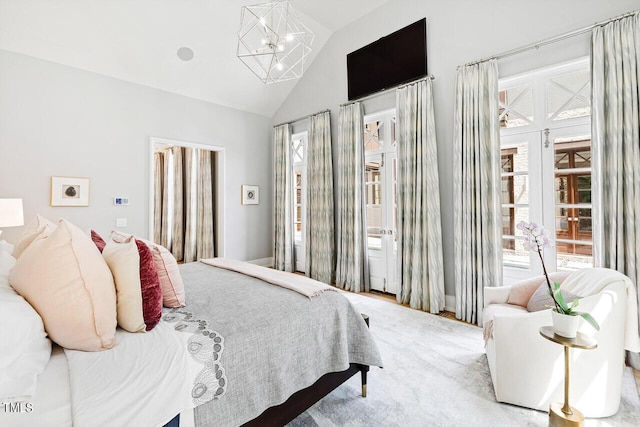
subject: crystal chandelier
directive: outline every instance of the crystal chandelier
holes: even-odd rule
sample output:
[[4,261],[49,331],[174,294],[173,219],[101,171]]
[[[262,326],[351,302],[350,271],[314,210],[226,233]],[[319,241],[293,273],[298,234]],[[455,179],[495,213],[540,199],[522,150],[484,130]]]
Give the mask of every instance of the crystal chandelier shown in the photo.
[[256,76],[265,83],[274,83],[302,77],[306,58],[310,51],[314,35],[299,19],[295,11],[288,0],[283,0],[262,4],[242,7],[241,24],[238,36],[239,41],[237,51],[238,58],[243,61]]

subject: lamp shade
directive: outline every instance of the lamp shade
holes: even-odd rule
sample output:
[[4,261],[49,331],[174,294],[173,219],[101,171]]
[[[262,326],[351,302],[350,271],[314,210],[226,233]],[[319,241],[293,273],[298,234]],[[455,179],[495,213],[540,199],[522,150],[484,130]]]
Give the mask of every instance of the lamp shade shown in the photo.
[[22,199],[4,199],[0,198],[0,227],[5,227],[20,226],[24,224],[23,213],[23,208]]

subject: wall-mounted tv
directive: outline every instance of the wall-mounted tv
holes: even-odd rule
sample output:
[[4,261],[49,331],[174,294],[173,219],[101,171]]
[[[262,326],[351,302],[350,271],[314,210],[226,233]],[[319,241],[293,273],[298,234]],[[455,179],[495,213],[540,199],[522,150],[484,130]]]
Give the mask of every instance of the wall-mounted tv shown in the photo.
[[348,100],[354,100],[376,92],[418,79],[427,75],[426,24],[426,18],[422,19],[347,55],[348,93]]

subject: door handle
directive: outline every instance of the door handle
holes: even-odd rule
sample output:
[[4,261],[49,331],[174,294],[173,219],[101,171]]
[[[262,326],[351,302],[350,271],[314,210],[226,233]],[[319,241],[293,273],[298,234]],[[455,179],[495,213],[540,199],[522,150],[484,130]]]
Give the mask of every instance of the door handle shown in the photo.
[[380,234],[382,235],[386,234],[386,230],[382,229],[381,231],[380,229]]

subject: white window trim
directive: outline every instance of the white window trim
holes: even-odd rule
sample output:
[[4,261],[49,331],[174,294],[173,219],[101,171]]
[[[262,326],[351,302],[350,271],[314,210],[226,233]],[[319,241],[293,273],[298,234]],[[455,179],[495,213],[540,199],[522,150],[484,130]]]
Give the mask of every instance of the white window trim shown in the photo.
[[[549,120],[546,115],[546,94],[545,82],[553,77],[590,68],[590,57],[583,57],[578,59],[534,70],[505,78],[499,79],[499,91],[516,87],[526,84],[530,84],[533,91],[533,109],[534,119],[533,124],[500,130],[501,147],[505,142],[514,141],[520,136],[537,133],[538,137],[531,144],[529,154],[534,156],[533,165],[537,165],[535,172],[533,167],[529,167],[529,179],[531,183],[532,178],[543,179],[547,181],[545,188],[553,188],[553,181],[549,187],[548,181],[553,179],[553,171],[549,172],[548,160],[542,158],[551,156],[542,149],[545,140],[544,130],[549,129],[556,137],[561,135],[566,128],[590,128],[591,116],[565,119],[558,121]],[[540,196],[539,192],[530,192],[529,201],[529,220],[547,225],[552,223],[555,231],[555,221],[549,222],[554,213],[554,204],[553,194],[549,194]],[[507,266],[503,266],[503,281],[505,285],[537,275],[542,274],[542,268],[536,254],[532,252],[530,258],[530,269],[524,269]],[[544,253],[547,268],[553,263],[552,271],[555,271],[556,249]]]

